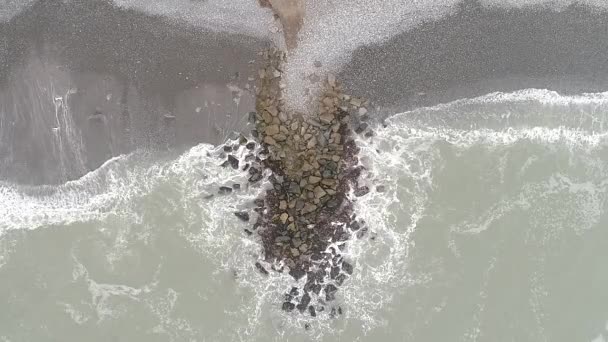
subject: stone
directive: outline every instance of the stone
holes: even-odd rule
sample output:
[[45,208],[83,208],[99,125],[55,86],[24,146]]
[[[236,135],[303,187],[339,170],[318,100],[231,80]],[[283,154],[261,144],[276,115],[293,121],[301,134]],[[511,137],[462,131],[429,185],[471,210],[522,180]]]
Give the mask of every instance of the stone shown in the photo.
[[307,148],[310,149],[314,148],[316,145],[316,139],[313,138],[315,137],[311,137],[307,144]]
[[291,193],[297,194],[301,193],[301,189],[298,183],[292,182],[291,182],[289,186],[288,192],[289,191]]
[[295,257],[299,256],[300,254],[299,250],[295,248],[291,248],[291,254]]
[[296,210],[300,211],[301,209],[302,211],[305,206],[305,202],[302,200],[297,200],[296,203],[296,207],[295,205]]
[[287,221],[289,217],[289,214],[287,213],[283,213],[280,215],[280,219],[283,224],[285,224]]
[[359,115],[364,115],[368,112],[366,108],[362,107],[358,110]]
[[282,210],[286,210],[287,208],[287,202],[285,200],[281,200],[279,204],[279,209]]
[[286,122],[288,119],[288,117],[286,113],[284,112],[280,112],[278,116],[280,121],[282,122]]
[[233,189],[231,187],[221,186],[220,185],[218,192],[220,194],[226,194],[231,193]]
[[250,218],[249,214],[246,212],[235,212],[234,215],[241,220],[245,222],[248,222]]
[[360,134],[365,131],[365,128],[366,130],[368,126],[367,123],[362,123],[355,129],[355,133]]
[[318,186],[316,188],[315,186],[314,193],[316,198],[320,198],[324,197],[327,193],[326,192],[322,187]]
[[325,286],[326,301],[330,301],[335,300],[335,294],[337,291],[338,290],[336,286],[332,284],[329,284]]
[[256,262],[255,265],[255,266],[258,270],[258,271],[264,275],[269,275],[269,272],[262,266],[260,262]]
[[315,306],[310,305],[308,309],[309,309],[309,313],[311,317],[316,317],[316,311],[314,307]]
[[306,244],[302,244],[297,248],[299,249],[301,253],[305,253],[308,249],[308,245]]
[[323,178],[315,176],[311,176],[308,178],[308,182],[311,184],[315,184],[319,183],[322,179]]
[[324,113],[319,116],[319,120],[324,123],[326,124],[330,124],[335,118],[335,117],[333,114],[329,113]]
[[328,208],[332,209],[337,207],[338,205],[339,204],[337,199],[332,199],[328,201],[326,205],[327,205]]
[[254,150],[256,145],[255,142],[250,142],[246,144],[246,148],[249,150]]
[[270,136],[278,134],[280,131],[279,126],[277,125],[270,125],[266,127],[265,132],[266,135],[270,135]]
[[352,275],[353,271],[353,266],[349,263],[345,261],[343,261],[342,264],[342,270],[346,273],[350,275]]
[[302,213],[306,214],[307,213],[314,212],[317,208],[317,206],[313,204],[309,203],[306,203],[304,206],[303,210],[302,208]]
[[276,242],[274,243],[283,243],[287,242],[291,240],[288,236],[279,236],[277,237],[276,237],[274,241]]
[[336,266],[332,267],[331,268],[330,273],[330,277],[331,279],[335,279],[338,275],[340,271],[340,268]]
[[307,172],[313,170],[314,168],[313,166],[306,162],[302,165],[302,168],[301,166],[302,171]]
[[347,277],[344,273],[341,273],[336,277],[335,282],[338,286],[341,286],[343,284]]
[[376,187],[376,191],[379,192],[385,192],[386,189],[384,185],[380,185]]
[[251,230],[245,229],[244,228],[244,232],[249,236],[250,236],[254,233],[250,231]]
[[254,124],[256,123],[257,119],[257,113],[252,111],[248,113],[248,119],[249,123]]
[[298,310],[302,313],[304,312],[310,303],[311,299],[310,295],[306,292],[305,292],[301,299],[299,304],[297,306]]
[[352,98],[350,101],[351,104],[356,107],[360,107],[362,105],[363,101],[360,99],[356,98]]
[[357,197],[361,197],[365,195],[370,191],[369,187],[365,186],[357,188],[354,192],[354,195]]
[[272,115],[272,116],[276,117],[278,114],[278,109],[275,107],[274,106],[266,108],[266,111]]
[[235,157],[232,155],[228,155],[228,159],[227,160],[229,164],[230,164],[233,169],[238,169],[239,165],[239,160]]
[[262,114],[262,118],[265,123],[268,124],[272,123],[273,119],[272,115],[269,115],[271,114],[265,111]]
[[271,136],[267,136],[264,138],[264,142],[269,145],[275,145],[276,143],[276,142]]
[[290,312],[294,310],[295,306],[296,305],[290,302],[284,302],[282,305],[282,310],[286,312]]

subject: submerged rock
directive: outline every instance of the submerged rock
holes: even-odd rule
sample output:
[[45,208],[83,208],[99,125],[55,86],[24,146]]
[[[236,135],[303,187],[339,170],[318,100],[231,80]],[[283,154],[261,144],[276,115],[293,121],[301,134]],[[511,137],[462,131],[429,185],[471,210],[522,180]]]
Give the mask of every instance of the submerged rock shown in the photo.
[[294,310],[295,306],[296,305],[290,302],[284,302],[282,306],[282,310],[288,312],[290,312]]
[[241,211],[243,212],[235,212],[234,215],[244,222],[248,222],[250,218],[249,214],[247,212]]
[[258,271],[264,275],[269,275],[268,271],[262,266],[260,262],[256,262],[255,265],[255,266],[258,270]]
[[234,190],[230,187],[224,186],[220,186],[218,192],[220,194],[227,194],[232,192]]

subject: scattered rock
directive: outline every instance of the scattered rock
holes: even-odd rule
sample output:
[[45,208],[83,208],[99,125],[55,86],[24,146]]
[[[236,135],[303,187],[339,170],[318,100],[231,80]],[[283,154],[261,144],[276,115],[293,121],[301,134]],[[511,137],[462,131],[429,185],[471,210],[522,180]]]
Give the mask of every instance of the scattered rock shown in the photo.
[[369,193],[369,191],[370,191],[368,186],[358,187],[354,192],[354,195],[357,197],[361,197]]
[[282,310],[288,312],[290,312],[294,310],[295,309],[295,305],[293,303],[289,302],[284,302],[282,306]]
[[328,284],[325,288],[325,292],[326,296],[325,300],[327,301],[331,301],[335,300],[335,294],[337,291],[338,290],[336,286],[332,284]]
[[258,271],[264,275],[269,275],[269,272],[262,266],[260,262],[256,262],[255,265],[255,266],[258,270]]
[[248,115],[248,119],[249,123],[254,124],[256,123],[257,119],[257,113],[255,112],[249,112]]
[[228,159],[227,160],[229,164],[230,164],[233,169],[238,169],[239,165],[239,160],[235,157],[232,155],[228,155]]
[[220,186],[218,192],[220,194],[227,194],[232,192],[234,190],[230,187],[222,186]]
[[241,220],[245,222],[248,222],[250,218],[249,214],[246,212],[242,211],[240,212],[235,212],[234,215]]
[[352,275],[353,271],[353,266],[349,263],[345,261],[343,261],[342,264],[342,270],[349,275]]
[[305,292],[301,299],[299,304],[297,306],[298,310],[302,313],[305,311],[309,304],[311,300],[311,299],[310,295],[306,292]]

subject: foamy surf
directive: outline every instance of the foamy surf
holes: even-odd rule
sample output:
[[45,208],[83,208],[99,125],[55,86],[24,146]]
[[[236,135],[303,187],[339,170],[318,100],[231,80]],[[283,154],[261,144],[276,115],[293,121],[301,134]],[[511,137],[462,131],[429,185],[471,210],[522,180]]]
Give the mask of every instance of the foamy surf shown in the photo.
[[[3,249],[0,272],[4,271],[21,247],[10,243],[30,229],[56,234],[73,230],[93,234],[68,253],[72,271],[68,283],[87,292],[78,302],[59,297],[61,310],[79,325],[94,324],[102,330],[114,322],[129,320],[131,310],[142,310],[155,318],[150,334],[176,340],[185,336],[195,340],[212,336],[227,340],[267,340],[304,339],[324,340],[378,333],[382,327],[395,323],[402,313],[411,318],[410,325],[425,325],[417,318],[414,304],[396,310],[394,303],[412,297],[411,291],[438,287],[437,279],[445,271],[440,264],[422,267],[417,244],[425,244],[416,237],[449,222],[449,249],[456,260],[467,255],[466,238],[500,233],[503,222],[516,213],[530,214],[530,228],[524,231],[526,241],[538,249],[571,233],[581,236],[595,229],[605,215],[608,187],[605,154],[606,132],[601,123],[606,113],[606,94],[561,95],[543,90],[525,90],[512,93],[499,93],[398,114],[387,120],[387,127],[377,126],[373,138],[359,138],[361,161],[366,170],[361,179],[373,185],[370,194],[356,199],[356,214],[367,222],[368,232],[351,240],[345,253],[358,269],[342,287],[337,299],[345,313],[336,320],[322,314],[316,319],[279,310],[284,294],[295,283],[290,276],[273,272],[267,277],[261,276],[252,263],[261,258],[259,243],[241,233],[246,226],[232,214],[237,210],[247,210],[264,187],[249,187],[229,195],[206,196],[217,191],[219,185],[242,182],[247,173],[221,167],[220,148],[208,145],[198,145],[176,158],[141,152],[116,158],[78,180],[54,187],[25,187],[1,184],[2,203],[0,222]],[[191,272],[178,267],[174,258],[184,252],[190,257],[180,263],[194,263],[201,279],[212,279],[210,285],[190,287],[171,282],[165,274],[173,271],[174,276]],[[221,306],[200,307],[209,323],[199,323],[195,317],[178,311],[188,302],[210,303],[218,295],[226,296]],[[98,240],[103,267],[87,264],[86,240]],[[151,259],[140,281],[130,278],[130,262],[147,255]],[[484,273],[483,290],[486,294],[498,263],[495,255]],[[477,335],[485,304],[479,306],[467,336]],[[591,126],[580,126],[565,114],[570,110],[593,120]],[[482,112],[490,123],[465,130],[466,122]],[[474,189],[471,201],[458,200],[459,183]],[[166,253],[147,246],[184,243],[176,252]],[[439,314],[446,303],[429,308],[419,303],[428,315]],[[548,125],[539,125],[546,113],[560,113]],[[540,292],[548,285],[541,274],[535,280]],[[452,184],[449,178],[452,174],[472,174]],[[197,278],[184,280],[199,285]],[[487,198],[476,197],[482,189]],[[376,185],[385,185],[385,190],[379,191]],[[542,299],[535,306],[542,307]]]

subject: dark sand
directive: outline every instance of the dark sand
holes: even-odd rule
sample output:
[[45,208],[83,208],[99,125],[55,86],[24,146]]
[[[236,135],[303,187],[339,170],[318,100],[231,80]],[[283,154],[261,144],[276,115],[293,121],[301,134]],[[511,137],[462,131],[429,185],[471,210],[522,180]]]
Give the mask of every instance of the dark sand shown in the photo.
[[[249,37],[203,32],[185,25],[114,7],[103,1],[64,2],[58,1],[39,2],[0,27],[0,52],[0,179],[29,183],[56,183],[77,178],[87,171],[95,168],[109,158],[139,148],[163,149],[185,147],[201,142],[220,143],[233,131],[244,129],[247,112],[254,109],[254,95],[245,88],[254,84],[247,79],[257,71],[256,54],[269,43]],[[77,131],[62,121],[61,107],[57,116],[55,105],[63,101],[69,104]]]
[[[28,183],[56,183],[76,178],[111,157],[138,148],[181,148],[201,142],[220,143],[232,131],[242,130],[246,123],[246,113],[254,108],[253,95],[244,88],[258,66],[250,60],[258,59],[256,53],[269,43],[249,37],[203,32],[192,27],[131,11],[118,9],[101,0],[85,1],[42,1],[0,26],[0,179]],[[564,93],[608,90],[608,14],[592,12],[581,7],[572,7],[560,13],[543,10],[487,10],[468,0],[458,13],[435,22],[425,23],[382,44],[359,48],[338,76],[344,83],[346,93],[367,97],[387,115],[407,109],[500,90],[505,91],[531,87],[553,89]],[[77,130],[70,131],[55,109],[57,95],[68,101]],[[68,100],[64,96],[72,89]]]
[[403,109],[446,102],[460,98],[477,96],[496,91],[511,91],[524,88],[550,89],[566,93],[603,91],[608,88],[608,13],[599,13],[580,6],[573,6],[560,13],[547,10],[510,10],[484,9],[473,1],[466,1],[457,13],[434,22],[426,23],[408,32],[399,35],[380,45],[362,47],[355,52],[351,62],[340,72],[339,79],[344,81],[347,93],[368,97],[378,106]]

